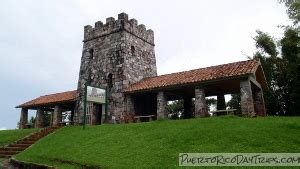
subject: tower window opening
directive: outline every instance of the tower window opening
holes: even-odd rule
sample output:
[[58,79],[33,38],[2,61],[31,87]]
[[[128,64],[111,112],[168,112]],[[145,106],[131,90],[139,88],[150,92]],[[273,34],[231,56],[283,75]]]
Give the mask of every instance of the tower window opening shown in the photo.
[[131,50],[132,56],[135,56],[135,47],[133,46],[131,46]]
[[107,78],[108,89],[109,88],[110,90],[113,86],[113,80],[112,82],[113,75],[110,73]]
[[94,49],[90,49],[89,54],[90,52],[90,58],[94,59]]

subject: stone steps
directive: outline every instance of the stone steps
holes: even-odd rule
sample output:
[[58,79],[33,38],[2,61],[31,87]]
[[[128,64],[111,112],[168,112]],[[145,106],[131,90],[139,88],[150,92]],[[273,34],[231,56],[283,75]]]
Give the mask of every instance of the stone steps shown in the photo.
[[17,150],[9,151],[4,150],[0,152],[2,153],[0,154],[5,155],[14,155],[21,152],[22,151],[15,151]]
[[18,141],[20,142],[16,142],[19,144],[33,144],[37,141]]
[[4,155],[0,154],[0,158],[9,158],[13,155]]
[[32,134],[14,143],[8,145],[8,146],[0,148],[0,158],[9,158],[23,151],[27,148],[34,144],[39,140],[44,137],[53,132],[60,127],[48,127],[50,128],[45,128],[38,132]]
[[8,147],[4,148],[0,148],[0,152],[1,150],[6,151],[22,151],[26,149],[26,147]]

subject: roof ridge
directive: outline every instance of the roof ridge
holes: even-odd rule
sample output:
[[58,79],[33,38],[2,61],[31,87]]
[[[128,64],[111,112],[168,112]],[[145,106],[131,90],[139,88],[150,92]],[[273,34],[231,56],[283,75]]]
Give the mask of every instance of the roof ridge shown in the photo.
[[255,67],[259,64],[259,61],[252,59],[245,60],[217,65],[188,70],[186,71],[177,72],[150,77],[144,78],[142,80],[132,84],[128,87],[123,90],[126,92],[138,90],[142,90],[148,88],[152,88],[163,87],[178,84],[184,84],[193,82],[197,82],[223,78],[227,77],[238,76],[247,74],[252,73],[256,71]]
[[42,97],[54,95],[66,93],[70,92],[74,92],[78,90],[69,90],[71,91],[60,92],[49,94],[40,96],[39,98]]
[[203,69],[207,69],[217,67],[224,66],[232,64],[235,64],[243,62],[256,61],[258,60],[252,59],[248,59],[248,60],[233,62],[231,62],[223,64],[216,65],[205,67],[194,69],[182,71],[170,73],[160,75],[149,77],[144,78],[140,81],[135,83],[134,84],[138,83],[144,80],[153,78],[166,76],[176,74],[182,73],[195,71]]

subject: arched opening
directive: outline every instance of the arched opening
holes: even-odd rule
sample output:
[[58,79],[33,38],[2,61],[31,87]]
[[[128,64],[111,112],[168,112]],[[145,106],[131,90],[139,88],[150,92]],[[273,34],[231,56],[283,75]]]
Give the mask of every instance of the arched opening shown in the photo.
[[112,81],[113,75],[111,74],[112,73],[108,74],[107,81],[108,88],[111,89],[113,86],[113,79]]
[[132,56],[135,56],[135,47],[133,46],[131,46],[131,52]]

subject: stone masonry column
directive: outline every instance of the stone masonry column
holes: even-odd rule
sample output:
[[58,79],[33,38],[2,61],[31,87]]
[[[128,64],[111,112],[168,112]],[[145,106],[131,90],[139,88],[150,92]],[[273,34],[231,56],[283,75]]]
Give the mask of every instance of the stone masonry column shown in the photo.
[[160,119],[167,118],[167,112],[166,108],[167,104],[167,99],[164,92],[160,91],[159,93],[158,91],[157,98],[157,119]]
[[19,128],[22,129],[26,128],[26,124],[28,123],[28,109],[24,108],[22,108],[21,111],[20,117]]
[[134,106],[134,98],[133,100],[132,96],[128,95],[125,96],[126,101],[125,114],[125,122],[132,122],[134,121],[134,117],[136,114]]
[[257,116],[266,116],[266,110],[264,101],[263,92],[261,89],[259,90],[254,92],[254,96],[255,108],[255,112]]
[[62,109],[59,105],[55,105],[53,115],[53,124],[51,125],[56,126],[60,126],[62,121]]
[[126,97],[126,112],[129,114],[135,114],[134,104],[134,100],[133,100],[132,96],[128,95]]
[[205,93],[204,89],[200,87],[196,87],[195,92],[195,117],[205,117],[209,115],[208,113],[208,109],[205,98]]
[[217,97],[217,110],[225,110],[226,108],[225,99],[224,94],[218,94]]
[[191,118],[193,116],[192,107],[192,98],[184,98],[184,118]]
[[254,107],[254,105],[252,93],[251,84],[249,80],[244,80],[246,81],[241,81],[240,83],[241,101],[241,111],[242,115],[247,117],[251,117],[255,116]]
[[43,128],[44,126],[44,111],[40,108],[38,108],[36,114],[35,124],[35,128]]

